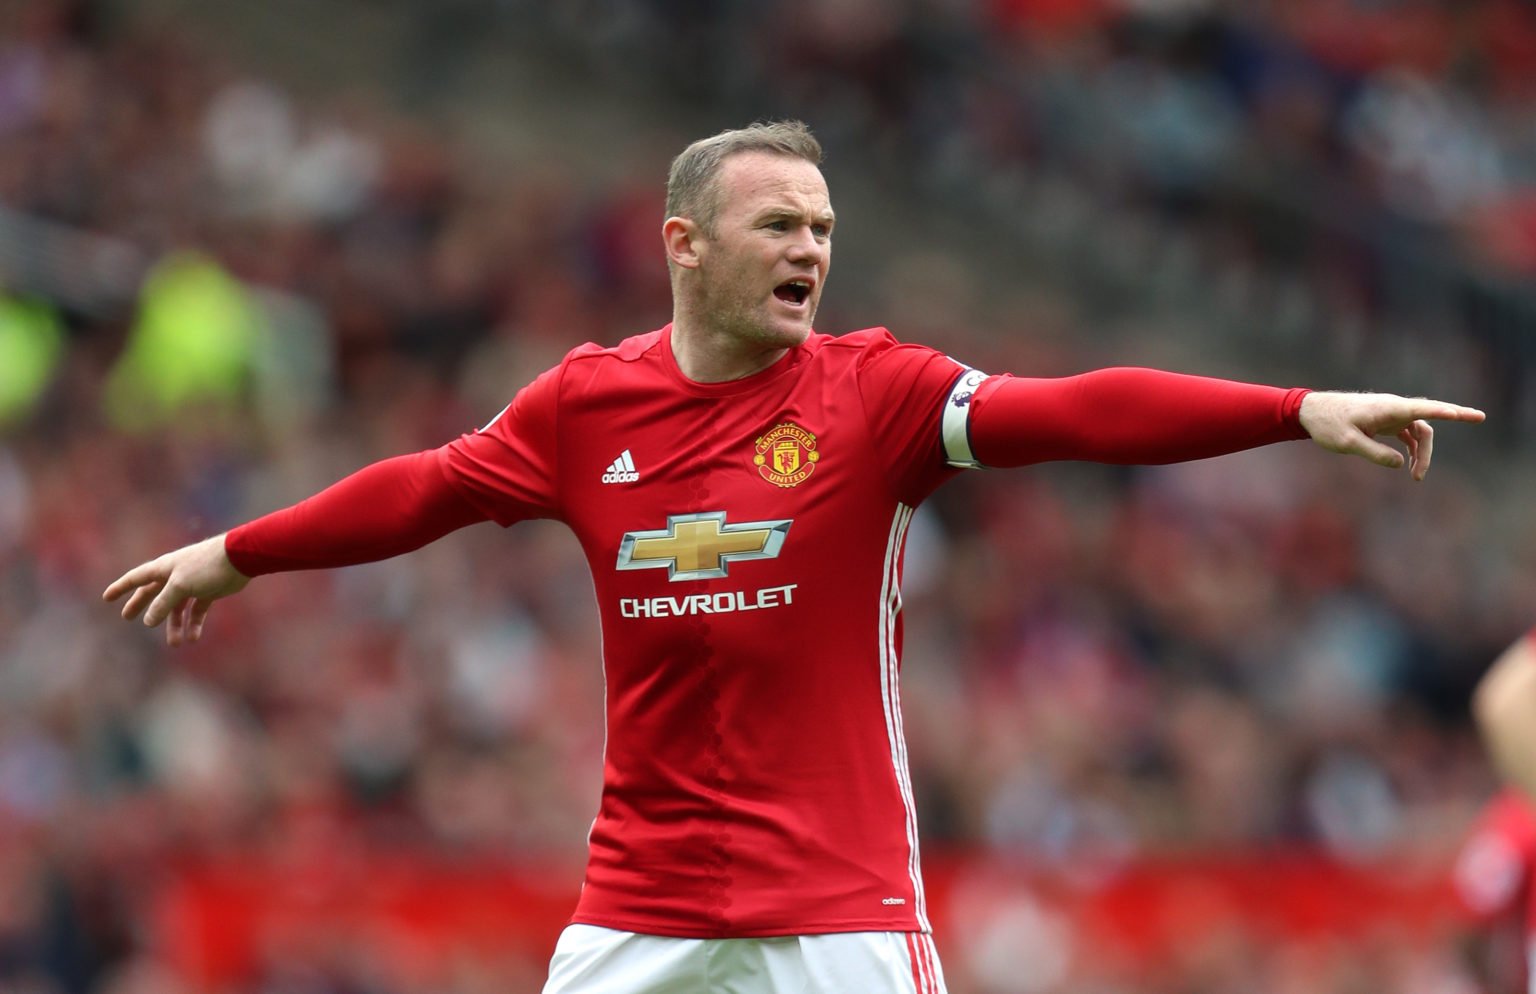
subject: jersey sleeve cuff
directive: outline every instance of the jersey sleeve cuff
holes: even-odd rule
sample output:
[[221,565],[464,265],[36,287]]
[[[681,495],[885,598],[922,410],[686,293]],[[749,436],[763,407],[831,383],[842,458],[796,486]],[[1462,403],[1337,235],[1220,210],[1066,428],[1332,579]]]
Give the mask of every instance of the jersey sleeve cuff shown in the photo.
[[247,548],[247,539],[251,522],[248,522],[230,529],[225,535],[224,550],[226,557],[237,572],[248,578],[264,575],[275,570],[263,568],[266,564],[254,553]]
[[1301,425],[1300,414],[1302,403],[1305,397],[1312,392],[1312,388],[1291,388],[1285,395],[1282,401],[1282,418],[1285,425],[1292,433],[1294,439],[1305,439],[1310,437],[1308,432]]

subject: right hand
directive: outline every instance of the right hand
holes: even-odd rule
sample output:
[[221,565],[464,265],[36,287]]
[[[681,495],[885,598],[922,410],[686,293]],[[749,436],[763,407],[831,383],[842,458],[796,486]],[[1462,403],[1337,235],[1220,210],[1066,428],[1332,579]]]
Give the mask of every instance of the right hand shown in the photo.
[[110,602],[129,594],[121,613],[126,621],[142,613],[145,626],[155,627],[167,621],[167,644],[174,646],[199,640],[213,601],[240,592],[251,580],[234,568],[225,551],[225,536],[221,534],[166,554],[133,568],[111,583],[103,592],[103,600]]

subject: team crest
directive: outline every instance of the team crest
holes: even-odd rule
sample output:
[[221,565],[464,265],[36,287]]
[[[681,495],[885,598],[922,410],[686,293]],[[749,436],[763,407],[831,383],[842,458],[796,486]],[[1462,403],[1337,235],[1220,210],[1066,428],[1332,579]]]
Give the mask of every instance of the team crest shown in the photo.
[[798,485],[809,477],[820,458],[816,436],[793,422],[781,422],[756,440],[753,461],[763,479],[779,487],[790,488]]

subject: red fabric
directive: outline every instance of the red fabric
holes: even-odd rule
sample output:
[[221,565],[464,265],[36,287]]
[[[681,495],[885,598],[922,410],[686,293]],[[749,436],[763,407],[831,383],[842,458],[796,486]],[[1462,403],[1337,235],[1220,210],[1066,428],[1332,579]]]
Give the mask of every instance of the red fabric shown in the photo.
[[594,351],[596,346],[584,346],[570,353],[562,364],[545,372],[517,393],[512,402],[485,427],[443,447],[438,453],[442,472],[487,517],[506,528],[522,520],[559,517],[558,475],[561,461],[556,440],[559,411],[555,402],[565,370],[574,357]]
[[899,344],[884,330],[859,359],[857,380],[872,438],[878,440],[876,455],[890,484],[891,492],[905,504],[916,507],[938,486],[958,472],[947,467],[937,426],[947,393],[963,369],[954,359],[924,346]]
[[365,468],[304,501],[232,529],[226,537],[226,552],[235,568],[249,577],[273,572],[337,567],[384,559],[420,548],[458,528],[487,519],[445,479],[436,450],[388,459]]
[[1123,464],[1157,464],[1206,458],[1280,441],[1307,437],[1298,420],[1305,388],[1286,389],[1138,368],[1111,368],[1059,379],[1032,379],[992,375],[979,387],[970,412],[970,435],[973,451],[984,465],[999,467],[1021,466],[1051,460],[1081,460]]
[[955,395],[966,367],[929,348],[899,344],[884,328],[812,338],[770,368],[742,380],[701,385],[680,374],[666,328],[605,349],[585,345],[525,388],[492,423],[437,450],[375,464],[307,501],[232,531],[227,544],[236,567],[251,573],[342,565],[402,554],[471,521],[552,517],[570,526],[587,554],[602,622],[608,727],[602,801],[589,838],[590,860],[574,921],[632,931],[699,938],[930,928],[916,844],[916,814],[900,710],[900,587],[905,534],[917,503],[959,471],[947,464],[942,433],[946,412],[966,411],[983,461],[1012,464],[1067,458],[1141,462],[1196,458],[1298,435],[1294,414],[1303,393],[1143,370],[1108,370],[1064,380],[991,379],[972,397]]
[[1453,880],[1456,897],[1469,914],[1480,921],[1491,921],[1507,916],[1531,913],[1536,896],[1531,886],[1533,871],[1536,867],[1536,812],[1521,793],[1508,788],[1489,803],[1468,835],[1455,864]]
[[1489,986],[1495,990],[1528,990],[1526,949],[1536,930],[1536,887],[1531,886],[1536,866],[1536,811],[1529,800],[1519,791],[1510,787],[1489,801],[1459,850],[1450,879],[1452,893],[1459,908],[1488,939],[1486,968],[1503,981]]
[[[588,558],[602,621],[608,716],[603,796],[590,837],[590,861],[574,921],[645,933],[703,937],[926,929],[927,915],[913,836],[916,819],[899,718],[900,555],[913,504],[954,473],[938,450],[944,402],[963,366],[931,349],[901,345],[883,328],[811,339],[768,369],[736,382],[702,384],[682,377],[665,328],[606,349],[582,348],[528,387],[492,424],[447,446],[443,463],[466,497],[503,525],[534,515],[556,517],[574,530]],[[781,527],[781,546],[730,562],[705,552],[713,576],[674,575],[656,547],[692,561],[671,560],[679,573],[706,572],[672,537],[717,525],[763,536]],[[624,559],[645,551],[655,569]]]

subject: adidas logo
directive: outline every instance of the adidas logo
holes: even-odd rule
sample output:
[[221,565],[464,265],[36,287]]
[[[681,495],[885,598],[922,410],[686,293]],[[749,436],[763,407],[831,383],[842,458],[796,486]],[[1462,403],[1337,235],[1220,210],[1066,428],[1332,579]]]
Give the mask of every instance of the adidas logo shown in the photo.
[[630,450],[625,449],[601,477],[601,482],[605,484],[630,483],[639,481],[639,475],[636,470]]

